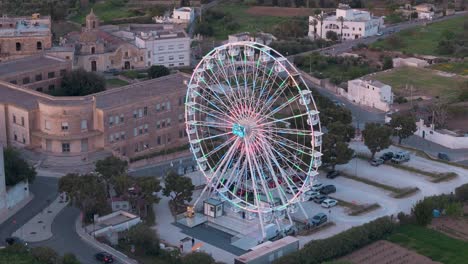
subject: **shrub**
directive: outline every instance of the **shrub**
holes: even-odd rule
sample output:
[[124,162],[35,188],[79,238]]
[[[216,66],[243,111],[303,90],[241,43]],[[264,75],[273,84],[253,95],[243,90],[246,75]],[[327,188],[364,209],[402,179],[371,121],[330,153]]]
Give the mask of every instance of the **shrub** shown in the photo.
[[415,217],[416,223],[422,226],[426,226],[427,224],[431,223],[433,215],[433,209],[435,209],[431,207],[430,203],[424,200],[419,200],[413,208],[412,211]]
[[395,101],[393,102],[400,104],[402,104],[407,102],[409,101],[405,98],[401,96],[399,96],[393,100]]
[[42,263],[47,264],[54,264],[56,263],[59,256],[58,255],[54,250],[48,247],[36,247],[32,249],[31,250],[31,255],[37,260]]
[[357,226],[329,238],[319,240],[315,240],[306,244],[303,249],[289,255],[284,256],[273,263],[279,264],[308,263],[321,263],[325,261],[334,259],[347,254],[353,251],[377,240],[382,239],[393,233],[396,224],[388,217],[382,217],[361,226]]
[[464,202],[468,201],[468,184],[463,184],[455,189],[455,197],[458,201],[463,202]]

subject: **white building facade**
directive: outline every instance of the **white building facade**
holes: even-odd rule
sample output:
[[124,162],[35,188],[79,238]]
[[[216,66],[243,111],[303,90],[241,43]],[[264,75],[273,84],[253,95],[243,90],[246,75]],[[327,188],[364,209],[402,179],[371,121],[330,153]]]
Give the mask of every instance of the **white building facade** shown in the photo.
[[171,31],[154,31],[150,32],[142,32],[136,36],[135,41],[137,48],[146,48],[146,58],[147,66],[156,65],[162,65],[169,68],[189,66],[190,64],[190,46],[191,40],[184,31],[173,32]]
[[389,111],[390,107],[393,102],[393,95],[391,90],[391,86],[382,83],[378,81],[372,80],[355,79],[348,81],[348,88],[347,99],[358,104],[378,109],[384,111]]
[[[342,39],[347,40],[356,39],[376,35],[383,26],[383,17],[375,17],[369,12],[360,10],[352,9],[347,5],[340,4],[336,11],[336,15],[327,16],[326,14],[322,14],[323,18],[323,26],[319,17],[311,16],[309,18],[309,31],[308,36],[311,38],[326,38],[326,33],[329,31],[333,31],[340,37],[341,33],[343,34]],[[343,18],[343,24],[342,24],[339,17]],[[317,23],[314,25],[314,20]]]
[[190,23],[194,20],[195,16],[194,9],[189,7],[181,7],[177,9],[174,9],[173,11],[173,15],[171,21],[171,22],[176,23]]

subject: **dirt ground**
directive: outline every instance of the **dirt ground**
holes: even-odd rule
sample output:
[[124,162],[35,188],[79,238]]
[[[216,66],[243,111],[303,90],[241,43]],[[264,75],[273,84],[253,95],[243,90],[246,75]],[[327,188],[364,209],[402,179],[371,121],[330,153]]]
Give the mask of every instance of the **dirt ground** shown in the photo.
[[431,222],[430,228],[446,234],[447,235],[460,240],[468,241],[468,219],[466,218],[440,217],[442,218],[437,218],[433,219],[432,224]]
[[309,16],[315,14],[313,13],[314,9],[310,8],[301,8],[279,7],[258,6],[254,6],[246,10],[247,13],[252,15],[267,16],[291,17],[298,16]]
[[384,240],[380,240],[341,258],[340,260],[343,260],[358,264],[373,264],[377,263],[382,264],[433,264],[437,263],[426,257],[417,253],[404,248],[398,245]]
[[380,60],[380,58],[384,56],[391,57],[399,57],[404,58],[408,57],[402,54],[389,51],[373,51],[366,48],[361,48],[363,49],[358,49],[351,52],[350,53],[356,54],[364,58],[372,65],[376,66],[380,66],[383,64]]

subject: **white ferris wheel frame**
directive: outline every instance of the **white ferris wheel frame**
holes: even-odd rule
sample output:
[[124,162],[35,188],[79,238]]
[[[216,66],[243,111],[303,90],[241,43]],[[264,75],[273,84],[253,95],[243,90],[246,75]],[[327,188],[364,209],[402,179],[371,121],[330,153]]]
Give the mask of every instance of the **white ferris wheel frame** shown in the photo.
[[[207,184],[202,193],[195,201],[194,206],[198,203],[204,193],[208,191],[241,210],[259,215],[263,236],[265,214],[271,215],[273,220],[276,215],[287,216],[292,225],[290,213],[299,207],[304,215],[308,217],[300,202],[318,175],[318,168],[321,164],[321,126],[316,105],[310,89],[294,65],[274,49],[256,42],[235,42],[216,47],[205,56],[197,65],[188,85],[185,106],[186,130],[192,152],[200,170],[206,178]],[[272,117],[288,106],[292,109],[292,102],[306,109],[302,112],[278,119]],[[287,89],[297,91],[293,96],[271,111],[270,110]],[[310,136],[310,147],[277,134],[290,134],[303,136],[305,141]],[[289,120],[307,117],[307,123],[303,129],[290,128]],[[205,154],[204,148],[215,138],[224,138],[224,141]],[[214,154],[224,148],[228,148],[213,167],[210,162],[214,162]],[[274,91],[275,81],[281,72],[284,77],[280,86]],[[309,164],[296,157],[298,153],[311,156]],[[294,173],[302,173],[303,181],[296,182],[291,179]],[[245,200],[241,199],[236,191],[239,184],[245,193]],[[302,161],[307,167],[306,171],[297,165],[292,168],[288,165]],[[261,85],[256,87],[257,77],[262,78]],[[219,130],[219,134],[211,134],[207,132],[215,129]],[[253,194],[253,201],[249,202],[249,192]],[[276,127],[275,123],[282,123],[285,127]],[[238,83],[242,76],[245,83]],[[276,189],[276,195],[272,194],[271,189]],[[276,79],[271,80],[273,71]],[[207,121],[208,116],[215,121]],[[247,82],[251,75],[252,83]],[[292,194],[287,194],[288,188]],[[265,70],[269,70],[268,77]]]

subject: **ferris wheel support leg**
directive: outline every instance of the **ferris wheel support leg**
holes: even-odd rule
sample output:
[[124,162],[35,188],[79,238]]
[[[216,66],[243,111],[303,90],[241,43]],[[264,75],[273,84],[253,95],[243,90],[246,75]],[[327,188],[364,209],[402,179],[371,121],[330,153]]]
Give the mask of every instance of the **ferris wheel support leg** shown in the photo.
[[209,187],[210,186],[211,186],[208,182],[205,187],[203,189],[201,193],[195,201],[193,205],[193,208],[196,209],[196,206],[200,200],[203,196],[206,191]]
[[260,223],[261,230],[262,234],[262,241],[263,239],[262,243],[263,243],[266,237],[265,229],[264,226],[263,217],[261,212],[258,212]]
[[307,220],[309,218],[308,215],[303,207],[301,202],[299,202],[297,203],[300,209],[306,218]]

